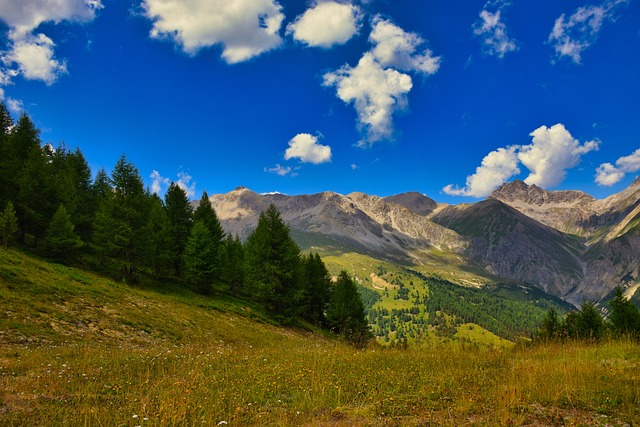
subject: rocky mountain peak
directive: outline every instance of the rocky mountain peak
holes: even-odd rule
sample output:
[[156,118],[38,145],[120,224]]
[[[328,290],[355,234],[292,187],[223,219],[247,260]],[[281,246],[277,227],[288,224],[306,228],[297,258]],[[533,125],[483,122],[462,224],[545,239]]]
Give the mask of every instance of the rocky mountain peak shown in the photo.
[[435,201],[421,193],[417,192],[408,192],[386,197],[383,200],[387,202],[398,204],[419,215],[424,216],[430,215],[438,206],[438,205]]
[[549,191],[536,186],[535,184],[529,185],[519,179],[511,182],[503,184],[492,193],[489,198],[496,199],[511,205],[525,204],[542,207],[551,205],[560,206],[569,206],[594,202],[595,198],[581,191],[571,190]]

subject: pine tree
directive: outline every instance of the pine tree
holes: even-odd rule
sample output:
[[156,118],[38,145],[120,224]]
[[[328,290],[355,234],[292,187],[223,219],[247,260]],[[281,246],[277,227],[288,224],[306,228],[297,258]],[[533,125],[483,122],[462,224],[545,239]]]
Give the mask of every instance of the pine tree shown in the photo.
[[301,311],[300,303],[301,299],[301,266],[300,249],[290,236],[289,228],[284,222],[275,206],[271,205],[266,211],[260,214],[257,227],[249,237],[245,246],[246,290],[255,299],[265,304],[266,308],[278,316],[281,321],[287,322],[291,321],[299,315]]
[[5,207],[4,211],[0,213],[0,237],[2,240],[2,244],[5,249],[8,245],[8,242],[13,235],[18,231],[18,222],[14,208],[10,200]]
[[55,213],[44,237],[44,247],[47,252],[48,256],[61,261],[67,260],[74,255],[82,246],[82,242],[80,238],[74,231],[75,228],[65,207],[61,204]]
[[171,263],[173,267],[175,277],[180,277],[183,271],[183,257],[187,242],[190,236],[192,221],[193,210],[186,193],[180,186],[172,182],[169,187],[165,196],[165,209],[169,227],[169,232],[171,244]]
[[235,295],[243,295],[244,270],[244,247],[237,233],[234,239],[231,234],[227,234],[226,238],[220,247],[219,252],[220,279],[229,286],[229,291]]
[[200,292],[207,294],[211,292],[216,269],[217,255],[216,247],[209,230],[203,222],[198,220],[194,223],[186,246],[184,255],[185,259],[186,273],[187,278],[197,286]]
[[0,102],[0,206],[4,206],[10,199],[11,193],[12,195],[11,187],[15,177],[11,175],[14,168],[10,165],[11,161],[10,149],[9,144],[10,144],[11,130],[13,126],[13,120],[5,104]]
[[127,280],[137,281],[137,272],[146,258],[145,250],[148,245],[148,237],[146,233],[146,227],[150,204],[150,195],[144,189],[142,179],[136,167],[123,155],[118,161],[113,171],[110,181],[112,188],[109,198],[102,200],[94,221],[94,231],[93,244],[95,249],[103,260],[111,259]]
[[358,347],[362,347],[370,340],[371,336],[363,305],[355,283],[349,276],[347,272],[343,270],[340,273],[334,287],[330,304],[327,314],[327,319],[332,330],[336,333],[343,335],[347,341]]
[[303,258],[304,272],[303,290],[304,292],[302,305],[304,309],[303,317],[313,324],[322,325],[326,324],[325,312],[329,304],[331,297],[332,284],[330,275],[319,255],[316,253]]
[[633,302],[626,298],[621,288],[617,287],[615,290],[614,298],[610,301],[611,312],[608,318],[609,325],[614,334],[618,336],[640,336],[640,312]]
[[39,239],[43,237],[49,223],[56,209],[56,195],[53,189],[51,175],[51,157],[52,153],[50,149],[37,146],[33,146],[22,167],[17,181],[18,189],[18,197],[16,205],[16,210],[21,221],[19,225],[23,234],[31,234],[35,239],[33,245],[37,245]]
[[203,193],[199,203],[193,214],[193,221],[201,221],[206,226],[208,230],[214,245],[214,250],[216,262],[215,269],[215,276],[220,279],[221,271],[221,259],[220,252],[225,238],[225,234],[223,229],[206,191],[203,191]]
[[169,224],[166,215],[163,202],[157,194],[153,194],[151,197],[149,214],[145,233],[148,237],[148,244],[146,253],[147,257],[146,264],[150,267],[153,274],[157,277],[163,277],[169,273],[169,267],[171,260],[171,245],[169,231]]
[[550,307],[538,331],[537,338],[544,341],[559,339],[562,325],[557,313],[554,307]]

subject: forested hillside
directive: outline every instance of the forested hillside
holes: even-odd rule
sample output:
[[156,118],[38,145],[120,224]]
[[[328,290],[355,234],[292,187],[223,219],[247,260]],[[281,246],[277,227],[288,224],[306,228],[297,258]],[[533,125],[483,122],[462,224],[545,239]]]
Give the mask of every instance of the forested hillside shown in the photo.
[[172,182],[163,199],[146,188],[137,167],[122,154],[110,175],[102,168],[94,176],[80,149],[70,150],[62,144],[57,147],[42,143],[39,131],[25,112],[15,124],[3,103],[0,108],[0,205],[3,210],[0,216],[0,229],[3,245],[17,244],[57,262],[84,266],[130,284],[136,284],[144,280],[156,283],[171,282],[194,289],[204,295],[223,293],[258,303],[279,322],[285,324],[306,324],[340,333],[356,344],[362,346],[369,338],[367,323],[355,283],[344,273],[334,285],[324,264],[317,254],[303,255],[276,208],[271,206],[259,215],[257,227],[245,242],[224,232],[205,191],[195,211],[183,188]]

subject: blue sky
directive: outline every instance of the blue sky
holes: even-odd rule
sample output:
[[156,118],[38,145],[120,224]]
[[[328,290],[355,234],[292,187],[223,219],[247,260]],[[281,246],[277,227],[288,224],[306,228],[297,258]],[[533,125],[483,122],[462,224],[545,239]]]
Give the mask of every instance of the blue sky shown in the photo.
[[25,109],[42,131],[42,141],[81,148],[95,173],[100,167],[110,170],[123,152],[136,164],[149,187],[163,194],[170,180],[180,181],[197,199],[205,188],[210,194],[228,192],[240,184],[259,192],[310,193],[328,190],[346,194],[356,190],[381,196],[417,190],[441,202],[456,203],[480,200],[503,182],[518,179],[549,189],[579,189],[601,198],[627,187],[640,172],[640,5],[637,0],[490,1],[450,0],[289,1],[285,0],[20,0],[0,0],[0,96],[16,115]]

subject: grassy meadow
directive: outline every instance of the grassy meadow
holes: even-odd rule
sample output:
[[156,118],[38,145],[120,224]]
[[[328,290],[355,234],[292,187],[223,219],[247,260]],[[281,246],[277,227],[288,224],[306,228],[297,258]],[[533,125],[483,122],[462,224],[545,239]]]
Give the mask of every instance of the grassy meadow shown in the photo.
[[[47,263],[14,250],[0,250],[0,426],[131,426],[262,425],[289,426],[506,425],[521,426],[592,425],[631,426],[640,423],[640,345],[630,341],[610,341],[597,344],[572,343],[535,346],[488,347],[462,340],[433,340],[403,348],[373,345],[361,350],[307,329],[288,329],[275,326],[260,309],[224,296],[203,297],[179,288],[158,289],[147,286],[132,287],[73,268]],[[465,334],[477,333],[479,328],[464,324]]]

